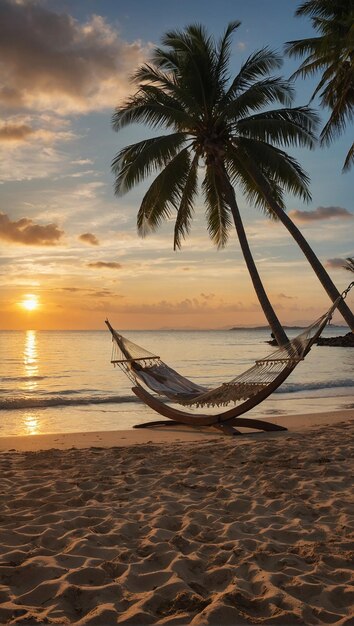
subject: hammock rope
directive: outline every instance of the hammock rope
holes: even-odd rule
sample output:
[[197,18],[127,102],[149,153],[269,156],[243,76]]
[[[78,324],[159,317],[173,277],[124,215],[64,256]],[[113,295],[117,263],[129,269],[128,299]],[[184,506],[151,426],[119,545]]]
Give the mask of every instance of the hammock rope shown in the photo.
[[134,384],[144,384],[152,391],[184,406],[225,406],[231,403],[242,402],[251,398],[276,381],[284,372],[287,376],[306,355],[317,340],[326,324],[331,320],[334,311],[342,298],[344,299],[354,283],[354,281],[333,304],[328,311],[293,339],[267,356],[257,360],[253,366],[231,380],[211,389],[197,384],[180,374],[165,363],[156,355],[128,339],[113,329],[108,320],[105,321],[112,334],[113,345],[111,362],[122,370]]

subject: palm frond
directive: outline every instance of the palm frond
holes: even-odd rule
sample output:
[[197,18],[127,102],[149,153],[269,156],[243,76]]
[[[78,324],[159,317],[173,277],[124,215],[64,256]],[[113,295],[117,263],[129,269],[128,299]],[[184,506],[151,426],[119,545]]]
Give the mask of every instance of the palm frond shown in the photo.
[[229,228],[231,224],[230,210],[225,197],[223,182],[216,168],[206,164],[205,176],[202,185],[202,189],[206,204],[207,228],[212,241],[220,248],[224,247],[227,241]]
[[346,264],[343,266],[345,269],[354,273],[354,258],[352,257],[347,257],[345,261]]
[[[353,67],[354,51],[354,5],[352,0],[308,0],[299,6],[295,15],[310,17],[313,27],[319,36],[310,38],[288,42],[285,47],[286,52],[289,56],[306,57],[292,77],[304,77],[311,76],[318,72],[323,73],[312,95],[312,99],[319,95],[321,107],[330,107],[331,114],[321,133],[321,144],[330,144],[333,140],[344,132],[348,122],[352,121],[354,114],[354,71]],[[352,158],[348,154],[342,171],[347,171]]]
[[222,101],[220,104],[225,105],[236,97],[251,85],[256,80],[268,74],[272,71],[281,67],[282,63],[281,57],[267,47],[265,47],[250,55],[242,66],[240,71],[233,80]]
[[228,25],[225,31],[218,44],[216,51],[217,62],[216,63],[216,76],[220,85],[224,87],[229,77],[228,73],[229,71],[230,56],[231,50],[231,37],[233,33],[237,30],[241,23],[240,21],[231,21]]
[[159,104],[171,117],[171,125],[175,125],[177,127],[189,127],[194,125],[195,121],[191,115],[193,115],[193,108],[195,108],[195,101],[187,96],[183,100],[177,92],[176,97],[169,94],[154,85],[147,84],[141,86],[140,93],[145,95],[146,99],[150,102]]
[[123,105],[116,108],[112,118],[112,126],[115,131],[119,131],[125,127],[135,123],[140,123],[145,124],[151,128],[165,127],[170,128],[177,129],[182,125],[186,125],[186,120],[187,116],[185,111],[179,103],[168,95],[159,90],[161,93],[157,94],[153,87],[144,85],[138,94],[129,100]]
[[190,162],[189,149],[184,147],[166,166],[154,180],[145,194],[138,212],[137,223],[138,233],[144,237],[148,232],[156,230],[160,224],[171,216],[173,210],[177,210],[182,197],[184,185],[190,169]]
[[316,91],[326,84],[321,94],[321,102],[331,109],[331,114],[321,133],[321,143],[327,145],[332,142],[334,138],[341,135],[345,130],[347,123],[351,123],[354,118],[354,66],[352,69],[348,63],[343,64],[342,72],[338,71],[334,74],[332,66],[328,68],[318,86]]
[[352,5],[351,0],[337,0],[334,2],[331,0],[305,0],[297,9],[295,15],[298,16],[308,16],[317,20],[327,20],[336,17],[345,17],[348,10]]
[[297,160],[278,148],[264,142],[254,140],[249,138],[239,137],[235,148],[239,153],[241,160],[249,160],[258,166],[262,171],[265,176],[275,181],[282,189],[306,202],[311,201],[311,194],[309,188],[310,178],[302,168]]
[[190,231],[191,223],[193,215],[194,205],[194,201],[197,193],[198,183],[198,163],[199,159],[197,154],[193,159],[187,176],[186,177],[177,214],[174,231],[174,250],[181,248],[182,241]]
[[333,5],[332,1],[316,0],[305,0],[296,10],[295,15],[300,16],[304,15],[312,17],[315,16],[320,16],[325,17],[331,14],[332,10],[331,5]]
[[278,78],[266,78],[253,84],[244,91],[238,97],[223,105],[218,107],[218,111],[221,116],[230,121],[242,118],[251,112],[260,110],[272,103],[277,102],[288,106],[292,103],[294,95],[294,91],[289,81]]
[[183,31],[178,30],[167,32],[162,40],[163,45],[172,50],[175,58],[177,67],[174,71],[175,79],[192,93],[195,100],[204,111],[208,111],[208,106],[214,86],[214,81],[216,57],[212,38],[208,36],[204,27],[199,24],[192,24]]
[[323,42],[322,37],[310,37],[305,39],[289,41],[284,45],[284,49],[285,53],[292,57],[297,58],[308,54],[310,58],[318,56],[319,53],[325,52],[323,49]]
[[[308,57],[291,76],[289,80],[293,80],[299,77],[304,78],[310,77],[314,75],[319,71],[323,69],[326,65],[322,59],[320,60],[316,59],[313,55],[313,57]],[[318,91],[322,87],[317,86],[311,96],[310,101],[314,99]]]
[[148,176],[166,166],[169,162],[180,150],[181,146],[185,143],[186,139],[185,133],[174,133],[176,134],[165,135],[144,140],[127,146],[120,151],[112,161],[112,171],[116,175],[115,186],[115,191],[116,195],[120,195],[130,190],[137,184],[144,180]]
[[342,102],[338,102],[336,106],[334,107],[328,120],[322,130],[320,136],[321,145],[328,145],[332,143],[333,139],[342,135],[348,122],[353,120],[354,115],[354,111],[345,98]]
[[283,209],[285,208],[283,191],[282,187],[272,175],[272,171],[266,170],[257,162],[256,166],[260,176],[256,178],[252,172],[254,164],[253,158],[249,156],[245,149],[239,149],[232,146],[227,152],[227,170],[231,181],[241,187],[244,196],[249,204],[254,206],[264,212],[267,217],[275,220],[277,219],[267,199],[271,196],[274,202]]
[[135,81],[139,83],[141,88],[144,85],[153,86],[160,91],[159,95],[155,92],[157,99],[161,102],[165,102],[165,97],[170,97],[172,108],[183,109],[185,112],[186,108],[191,111],[195,106],[195,102],[189,91],[180,86],[174,75],[160,70],[157,66],[153,66],[149,64],[145,64],[138,69],[133,77]]
[[353,143],[348,152],[346,156],[346,157],[343,168],[343,172],[345,172],[349,171],[354,164],[354,143]]
[[172,74],[177,73],[179,68],[179,56],[178,52],[173,49],[169,49],[158,47],[156,47],[153,52],[151,56],[151,60],[154,65],[161,70],[165,71]]
[[260,140],[267,143],[286,146],[304,146],[310,148],[314,148],[316,141],[315,131],[317,127],[318,117],[316,113],[308,107],[297,107],[295,108],[286,108],[263,112],[259,114],[253,115],[238,121],[236,125],[238,133],[242,136]]
[[135,83],[142,84],[148,84],[155,85],[163,89],[165,93],[174,95],[174,92],[176,88],[176,85],[171,74],[167,72],[160,69],[157,65],[153,65],[149,63],[145,63],[136,70],[132,78]]

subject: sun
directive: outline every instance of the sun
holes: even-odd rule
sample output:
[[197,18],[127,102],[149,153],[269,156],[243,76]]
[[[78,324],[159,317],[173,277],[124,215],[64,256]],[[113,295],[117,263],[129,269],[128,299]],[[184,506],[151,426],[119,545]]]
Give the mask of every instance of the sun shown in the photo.
[[25,309],[27,311],[34,311],[39,308],[39,301],[37,296],[32,294],[26,294],[23,301],[19,303],[21,307]]

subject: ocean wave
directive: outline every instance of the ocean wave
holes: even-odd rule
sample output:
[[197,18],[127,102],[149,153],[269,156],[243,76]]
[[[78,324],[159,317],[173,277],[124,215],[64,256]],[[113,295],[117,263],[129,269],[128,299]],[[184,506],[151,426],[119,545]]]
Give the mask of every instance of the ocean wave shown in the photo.
[[[15,410],[66,406],[94,405],[103,404],[121,404],[135,402],[139,400],[133,395],[88,395],[76,396],[81,392],[77,390],[64,390],[59,394],[56,392],[49,392],[49,395],[43,396],[37,396],[29,395],[13,397],[14,396],[2,397],[0,401],[0,410]],[[293,382],[285,383],[273,393],[282,394],[317,391],[326,389],[330,390],[342,388],[354,388],[354,380],[350,379],[345,379],[334,381],[330,380],[310,383],[297,383]]]
[[312,391],[324,389],[345,388],[354,388],[354,380],[350,379],[343,379],[334,381],[332,380],[316,382],[308,383],[283,383],[281,387],[274,392],[277,393],[293,393],[307,391]]
[[42,397],[38,398],[23,396],[25,397],[7,398],[2,398],[0,401],[0,410],[14,410],[40,408],[67,406],[72,406],[98,404],[118,404],[136,402],[137,398],[134,396],[84,396],[80,398],[65,397],[61,396],[51,397]]
[[6,376],[0,377],[0,381],[3,382],[31,382],[44,380],[49,377],[45,376],[42,376],[35,375],[31,376],[26,376],[10,377]]

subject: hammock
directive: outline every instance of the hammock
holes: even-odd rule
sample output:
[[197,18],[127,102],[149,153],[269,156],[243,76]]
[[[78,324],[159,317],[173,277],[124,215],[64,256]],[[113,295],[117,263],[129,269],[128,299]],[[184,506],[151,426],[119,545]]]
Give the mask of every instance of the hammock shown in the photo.
[[[135,394],[153,409],[171,419],[182,423],[194,425],[214,425],[225,431],[227,426],[241,425],[235,418],[257,405],[272,393],[290,374],[301,360],[303,360],[326,326],[343,296],[341,296],[333,304],[328,311],[293,339],[267,356],[256,361],[254,365],[238,376],[213,388],[208,388],[197,384],[180,374],[165,363],[156,355],[129,340],[112,328],[108,320],[105,322],[111,332],[113,344],[111,362],[125,373],[134,385],[132,389]],[[225,406],[232,402],[235,406],[231,409],[214,415],[193,414],[175,409],[160,401],[148,392],[146,388],[161,396],[184,407]],[[258,428],[265,430],[287,430],[282,427],[259,420],[242,419],[242,425]],[[166,422],[150,422],[136,427],[161,424]],[[239,434],[234,428],[228,428],[232,434]]]

